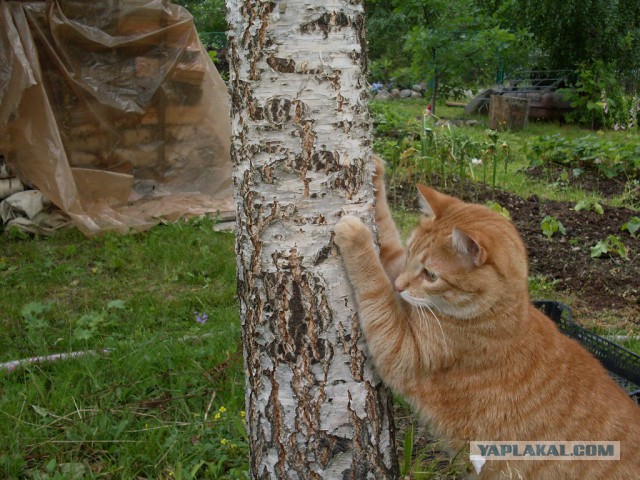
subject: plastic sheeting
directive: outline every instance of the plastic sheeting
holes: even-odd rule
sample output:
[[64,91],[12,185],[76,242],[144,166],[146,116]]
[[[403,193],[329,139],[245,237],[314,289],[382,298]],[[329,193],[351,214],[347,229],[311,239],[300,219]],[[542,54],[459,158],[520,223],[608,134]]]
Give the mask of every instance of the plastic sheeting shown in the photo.
[[0,149],[22,180],[36,188],[67,214],[88,236],[104,230],[128,231],[145,229],[163,220],[171,221],[186,215],[220,213],[224,216],[233,215],[234,207],[231,195],[230,130],[227,88],[200,43],[190,14],[182,8],[161,0],[107,0],[103,2],[72,0],[25,2],[0,0]]

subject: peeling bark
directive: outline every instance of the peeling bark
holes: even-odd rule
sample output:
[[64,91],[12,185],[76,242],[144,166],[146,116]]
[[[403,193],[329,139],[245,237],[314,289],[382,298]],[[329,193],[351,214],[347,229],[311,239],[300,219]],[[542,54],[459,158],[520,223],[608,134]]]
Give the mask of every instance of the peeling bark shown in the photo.
[[237,252],[238,279],[247,381],[246,412],[251,455],[250,465],[252,478],[313,479],[385,479],[398,477],[390,396],[367,362],[366,347],[359,326],[351,290],[333,242],[333,227],[343,213],[352,213],[373,226],[369,120],[366,105],[363,5],[357,0],[332,0],[325,2],[228,0],[232,106],[234,181],[238,218]]

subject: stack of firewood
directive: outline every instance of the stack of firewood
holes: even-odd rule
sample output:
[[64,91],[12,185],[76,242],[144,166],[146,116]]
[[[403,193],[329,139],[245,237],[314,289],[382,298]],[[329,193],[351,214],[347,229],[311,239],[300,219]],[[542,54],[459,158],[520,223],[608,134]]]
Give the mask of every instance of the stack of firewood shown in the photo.
[[[61,3],[65,17],[78,19],[104,18],[97,27],[119,41],[109,46],[100,38],[92,38],[66,24],[58,30],[58,45],[64,44],[69,58],[77,58],[78,62],[69,62],[74,71],[62,72],[55,60],[42,62],[57,103],[59,127],[68,158],[72,167],[94,168],[126,173],[166,171],[176,167],[187,146],[204,136],[200,127],[208,106],[202,105],[202,84],[206,74],[208,58],[203,53],[194,26],[169,8],[149,8],[150,2],[141,2],[138,8],[135,0],[120,3],[120,10],[107,3],[68,0]],[[87,20],[95,25],[97,20]]]

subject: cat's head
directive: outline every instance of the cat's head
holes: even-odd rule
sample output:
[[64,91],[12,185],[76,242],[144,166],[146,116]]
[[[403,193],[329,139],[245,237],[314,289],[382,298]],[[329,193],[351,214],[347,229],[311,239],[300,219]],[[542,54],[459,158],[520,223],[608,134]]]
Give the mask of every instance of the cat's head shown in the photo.
[[527,291],[527,277],[528,273],[526,251],[519,234],[511,222],[500,214],[484,206],[466,203],[458,199],[438,192],[420,184],[418,188],[424,216],[420,221],[407,243],[407,263],[405,269],[396,280],[395,285],[403,298],[412,305],[428,307],[454,318],[467,319],[480,317],[500,302],[519,301]]

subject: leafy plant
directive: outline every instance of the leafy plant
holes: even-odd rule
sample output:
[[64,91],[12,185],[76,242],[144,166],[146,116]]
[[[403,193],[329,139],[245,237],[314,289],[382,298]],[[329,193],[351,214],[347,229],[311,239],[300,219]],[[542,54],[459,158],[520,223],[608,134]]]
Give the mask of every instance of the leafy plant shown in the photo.
[[112,300],[107,305],[106,309],[97,312],[93,311],[85,314],[75,321],[75,326],[74,337],[78,340],[89,340],[95,337],[101,329],[116,325],[119,318],[119,313],[125,309],[125,303],[121,300]]
[[623,106],[621,101],[622,91],[617,81],[614,67],[599,60],[595,62],[583,63],[578,68],[578,79],[573,89],[563,90],[564,96],[574,109],[565,116],[569,121],[588,126],[593,129],[605,127],[612,128],[620,114]]
[[640,217],[636,216],[634,216],[628,221],[624,224],[622,225],[621,230],[624,231],[628,231],[632,237],[635,237],[637,232],[640,230]]
[[224,32],[228,30],[228,26],[226,20],[226,13],[225,2],[222,0],[176,0],[174,3],[185,7],[193,16],[196,27],[198,32]]
[[556,218],[552,216],[545,216],[541,223],[541,229],[543,233],[549,240],[554,234],[559,233],[562,235],[566,235],[566,230],[562,223]]
[[511,218],[509,210],[504,207],[503,207],[498,203],[494,201],[489,201],[488,200],[487,205],[491,210],[495,211],[503,216],[508,219],[511,220]]
[[20,312],[26,325],[27,330],[30,338],[39,337],[47,326],[47,323],[43,316],[46,312],[50,310],[51,305],[39,302],[30,302],[22,307],[21,312]]
[[413,421],[406,430],[404,437],[404,461],[401,470],[401,475],[403,479],[410,475],[412,467],[412,460],[414,449],[414,426]]
[[540,136],[529,145],[533,156],[530,163],[532,167],[551,165],[559,165],[573,170],[573,176],[580,176],[586,171],[594,171],[606,178],[613,178],[623,175],[633,178],[640,176],[640,146],[635,142],[626,143],[609,141],[589,135],[572,139],[568,139],[559,134]]
[[557,297],[556,285],[561,281],[557,279],[553,279],[543,275],[537,275],[528,277],[529,290],[532,298],[552,298]]
[[603,215],[604,211],[603,207],[596,201],[592,199],[586,199],[578,202],[574,207],[574,211],[578,212],[581,211],[590,211],[592,210],[599,215]]
[[568,188],[569,184],[569,176],[567,172],[566,171],[562,171],[555,180],[554,182],[550,183],[550,187],[557,190],[562,191],[566,190]]
[[6,235],[9,240],[28,240],[30,237],[28,233],[21,229],[16,226],[12,226],[5,230],[4,235]]
[[598,241],[590,250],[590,254],[592,258],[598,258],[606,254],[614,254],[624,259],[628,259],[628,253],[627,249],[619,237],[615,235],[609,235],[606,239]]

